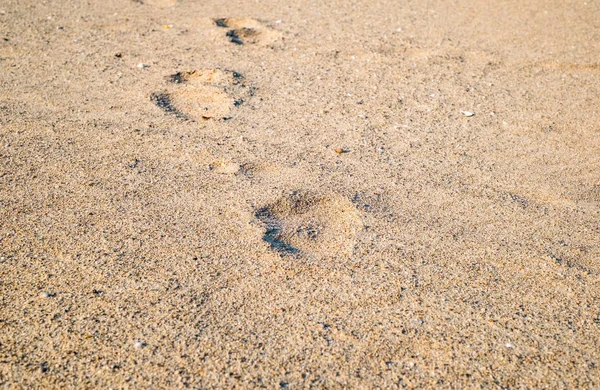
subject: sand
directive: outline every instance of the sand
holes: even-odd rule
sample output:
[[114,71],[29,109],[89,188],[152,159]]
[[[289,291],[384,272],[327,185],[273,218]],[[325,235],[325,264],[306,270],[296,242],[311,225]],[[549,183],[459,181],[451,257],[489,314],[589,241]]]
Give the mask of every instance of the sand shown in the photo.
[[381,1],[169,0],[43,1],[3,0],[0,4],[0,388],[430,388],[592,388],[600,386],[600,7],[599,1],[518,0]]

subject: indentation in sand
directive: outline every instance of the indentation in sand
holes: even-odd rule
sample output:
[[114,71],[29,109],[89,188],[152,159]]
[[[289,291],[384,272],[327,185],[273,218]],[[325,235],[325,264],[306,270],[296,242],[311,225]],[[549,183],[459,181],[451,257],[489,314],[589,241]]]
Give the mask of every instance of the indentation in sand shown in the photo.
[[356,235],[361,226],[361,220],[358,211],[348,199],[337,195],[320,195],[294,192],[289,195],[283,197],[272,204],[257,210],[255,214],[256,218],[264,224],[263,240],[270,244],[271,249],[285,255],[301,255],[313,260],[349,257],[353,251]]
[[247,44],[255,44],[268,45],[274,43],[282,38],[281,33],[269,27],[263,23],[257,20],[249,18],[219,18],[214,20],[216,26],[227,29],[226,36],[229,38],[230,42],[240,45]]
[[240,95],[244,86],[241,82],[243,77],[238,73],[219,69],[206,69],[186,72],[179,72],[171,75],[167,78],[169,82],[176,85],[166,91],[156,92],[151,95],[151,100],[164,111],[175,115],[180,118],[200,120],[228,118],[232,109],[242,103],[242,99],[233,95]]

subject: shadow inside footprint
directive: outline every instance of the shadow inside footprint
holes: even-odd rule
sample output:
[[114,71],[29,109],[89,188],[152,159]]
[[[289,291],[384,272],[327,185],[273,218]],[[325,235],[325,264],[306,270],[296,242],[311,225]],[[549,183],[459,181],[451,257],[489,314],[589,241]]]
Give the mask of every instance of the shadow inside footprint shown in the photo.
[[265,224],[265,232],[263,236],[263,241],[267,242],[271,247],[271,249],[280,253],[292,255],[300,253],[299,249],[298,249],[284,241],[281,236],[282,231],[281,222],[275,217],[271,213],[267,208],[260,208],[255,214],[256,218]]
[[257,43],[260,35],[260,33],[254,29],[246,27],[242,28],[231,30],[227,32],[226,36],[229,37],[231,42],[239,45],[243,45],[245,41],[246,42],[253,43]]
[[227,20],[226,18],[217,18],[219,19],[214,19],[215,24],[219,27],[225,28],[228,27]]
[[173,114],[177,117],[183,119],[187,119],[185,115],[174,107],[172,103],[171,98],[168,94],[160,92],[151,93],[150,100],[160,108],[167,113]]

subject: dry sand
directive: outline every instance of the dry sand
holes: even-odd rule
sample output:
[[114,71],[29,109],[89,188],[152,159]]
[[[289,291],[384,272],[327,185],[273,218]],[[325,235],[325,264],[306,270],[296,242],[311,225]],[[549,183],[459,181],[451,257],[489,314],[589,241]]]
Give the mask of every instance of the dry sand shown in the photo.
[[600,384],[600,2],[544,0],[354,1],[196,0],[0,1],[0,387],[4,388],[378,388],[471,387],[594,388]]

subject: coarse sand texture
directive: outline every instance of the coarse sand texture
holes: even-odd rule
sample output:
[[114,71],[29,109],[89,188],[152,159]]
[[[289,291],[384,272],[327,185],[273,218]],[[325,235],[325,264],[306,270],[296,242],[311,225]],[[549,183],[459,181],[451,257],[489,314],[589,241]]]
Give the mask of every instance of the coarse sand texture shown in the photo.
[[600,389],[600,1],[377,0],[293,1],[269,0],[125,0],[75,1],[0,0],[0,389],[469,389],[473,388]]

